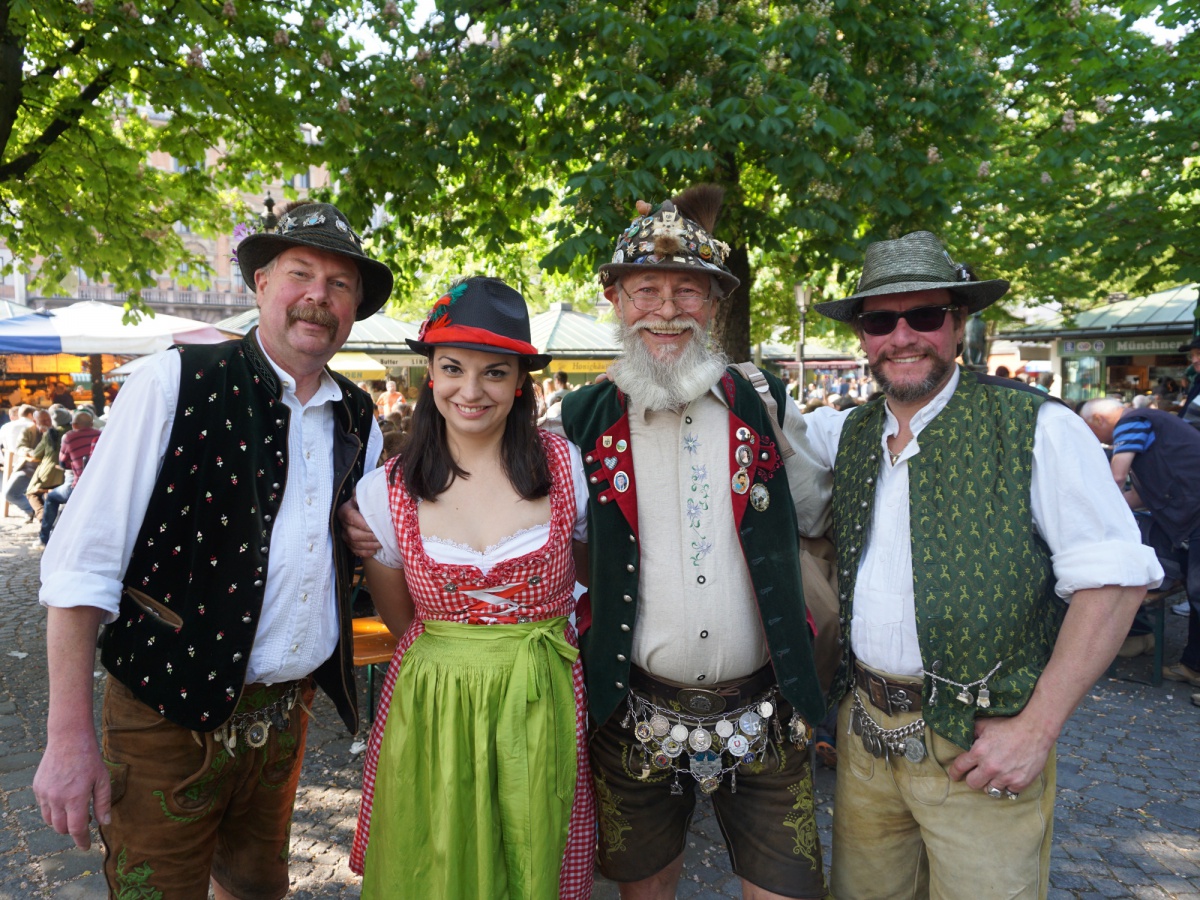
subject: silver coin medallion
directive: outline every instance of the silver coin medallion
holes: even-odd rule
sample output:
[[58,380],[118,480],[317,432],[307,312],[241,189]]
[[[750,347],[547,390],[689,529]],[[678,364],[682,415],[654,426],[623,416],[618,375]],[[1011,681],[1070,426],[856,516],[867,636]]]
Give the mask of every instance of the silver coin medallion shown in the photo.
[[677,742],[682,743],[687,740],[689,733],[689,729],[681,723],[677,723],[670,729],[670,736]]
[[764,719],[770,718],[774,711],[774,705],[769,701],[764,701],[759,705],[758,712]]
[[726,748],[734,757],[741,757],[749,750],[750,742],[743,734],[735,734],[728,738]]
[[921,762],[926,756],[926,750],[924,742],[920,737],[914,736],[909,736],[904,743],[904,756],[910,763],[917,764]]
[[661,749],[664,754],[673,759],[678,758],[683,752],[683,744],[673,738],[669,737],[662,741]]
[[758,714],[752,711],[747,711],[740,716],[739,721],[739,727],[742,733],[750,737],[758,736],[762,729],[762,719]]
[[690,733],[688,740],[689,746],[694,750],[699,752],[708,750],[712,744],[712,737],[710,733],[702,728],[698,727]]
[[662,714],[655,714],[649,720],[649,724],[652,730],[654,736],[660,738],[666,736],[670,730],[670,724],[668,719]]
[[714,729],[718,736],[727,740],[734,732],[734,727],[732,723],[727,720],[723,719],[717,722]]

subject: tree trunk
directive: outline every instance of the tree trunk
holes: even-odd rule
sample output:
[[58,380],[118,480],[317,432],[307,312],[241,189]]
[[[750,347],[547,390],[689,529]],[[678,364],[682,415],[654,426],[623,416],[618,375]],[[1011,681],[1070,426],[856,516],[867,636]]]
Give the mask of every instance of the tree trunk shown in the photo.
[[750,293],[753,277],[747,250],[743,247],[736,247],[725,261],[732,273],[742,282],[734,293],[722,301],[716,302],[713,307],[711,330],[714,341],[720,346],[733,362],[750,360]]
[[104,392],[102,355],[93,354],[88,357],[89,370],[91,378],[93,405],[96,416],[103,415],[105,408],[105,396]]

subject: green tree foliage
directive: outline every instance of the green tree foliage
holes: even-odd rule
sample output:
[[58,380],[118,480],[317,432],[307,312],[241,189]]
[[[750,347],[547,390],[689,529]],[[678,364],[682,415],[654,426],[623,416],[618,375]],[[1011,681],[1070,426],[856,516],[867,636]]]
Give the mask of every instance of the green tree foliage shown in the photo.
[[[532,237],[547,241],[543,267],[588,281],[641,200],[661,201],[692,182],[715,181],[727,187],[726,208],[717,234],[735,248],[729,263],[744,285],[718,312],[716,331],[730,355],[746,358],[750,339],[751,254],[794,279],[821,285],[860,259],[863,243],[947,220],[994,137],[993,69],[981,47],[987,21],[984,6],[960,0],[924,0],[903,4],[845,0],[811,0],[803,4],[733,0],[626,0],[620,3],[542,0],[490,3],[438,0],[436,13],[427,23],[408,23],[401,15],[370,20],[385,52],[360,64],[363,77],[350,96],[351,114],[317,113],[329,159],[344,174],[339,202],[359,205],[357,216],[382,203],[393,217],[382,233],[402,279],[419,271],[426,248],[467,246],[486,258],[527,253]],[[795,316],[790,292],[772,291],[766,308],[790,321]]]
[[[238,190],[256,190],[259,180],[308,166],[313,155],[300,133],[307,104],[336,108],[347,62],[356,58],[358,48],[341,33],[358,4],[329,0],[77,0],[0,0],[0,239],[26,265],[42,257],[37,286],[50,290],[76,265],[96,280],[106,275],[120,290],[149,286],[152,272],[171,272],[180,262],[205,263],[189,256],[172,224],[179,221],[197,232],[229,231],[246,212]],[[169,154],[179,165],[164,172],[148,164],[153,151]],[[221,158],[205,160],[213,149]]]
[[[1002,61],[1003,95],[998,109],[1000,133],[990,160],[982,164],[953,224],[958,244],[971,247],[982,274],[1012,278],[1014,297],[1025,302],[1058,300],[1070,307],[1086,307],[1115,289],[1145,294],[1169,285],[1200,280],[1200,226],[1195,215],[1200,197],[1200,10],[1195,3],[1160,3],[1137,0],[1095,6],[1076,0],[1042,3],[1001,0],[993,5],[994,26],[985,33],[991,56]],[[1145,17],[1153,16],[1178,42],[1148,38]]]

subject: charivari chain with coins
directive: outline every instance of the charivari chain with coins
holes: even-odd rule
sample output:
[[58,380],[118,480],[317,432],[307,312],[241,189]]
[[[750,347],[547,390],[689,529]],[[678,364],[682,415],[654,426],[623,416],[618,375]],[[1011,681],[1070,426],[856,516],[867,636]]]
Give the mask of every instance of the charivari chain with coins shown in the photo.
[[300,700],[298,688],[294,684],[271,704],[258,710],[242,713],[236,713],[225,723],[213,732],[213,740],[223,745],[232,758],[235,754],[239,729],[244,736],[246,744],[253,749],[258,749],[266,744],[270,729],[273,726],[282,731],[290,727],[290,712]]
[[872,719],[857,692],[853,692],[853,704],[846,733],[856,735],[861,739],[864,749],[876,758],[884,758],[892,754],[901,754],[912,764],[920,763],[926,757],[926,749],[923,737],[925,722],[922,717],[900,728],[884,729]]
[[[625,728],[632,727],[639,744],[642,758],[641,779],[649,779],[652,769],[672,771],[674,778],[670,793],[677,795],[684,793],[678,777],[681,771],[693,776],[704,794],[715,792],[726,774],[731,774],[731,791],[737,792],[737,766],[754,764],[765,753],[772,725],[777,743],[782,741],[782,731],[775,708],[776,690],[772,688],[766,695],[740,708],[712,717],[699,717],[659,706],[644,697],[630,693],[627,697],[628,711],[622,723]],[[809,727],[799,714],[793,714],[789,727],[789,739],[802,750],[812,739]],[[687,751],[688,765],[682,768],[676,762]]]

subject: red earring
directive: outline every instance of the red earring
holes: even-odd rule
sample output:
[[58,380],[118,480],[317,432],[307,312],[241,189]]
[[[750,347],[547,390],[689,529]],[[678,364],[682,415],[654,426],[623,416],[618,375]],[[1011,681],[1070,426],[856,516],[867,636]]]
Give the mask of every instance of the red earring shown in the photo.
[[432,379],[431,378],[428,382],[428,386],[433,389],[434,383]]
[[517,388],[515,392],[515,396],[518,397],[522,396],[522,390],[521,388]]

